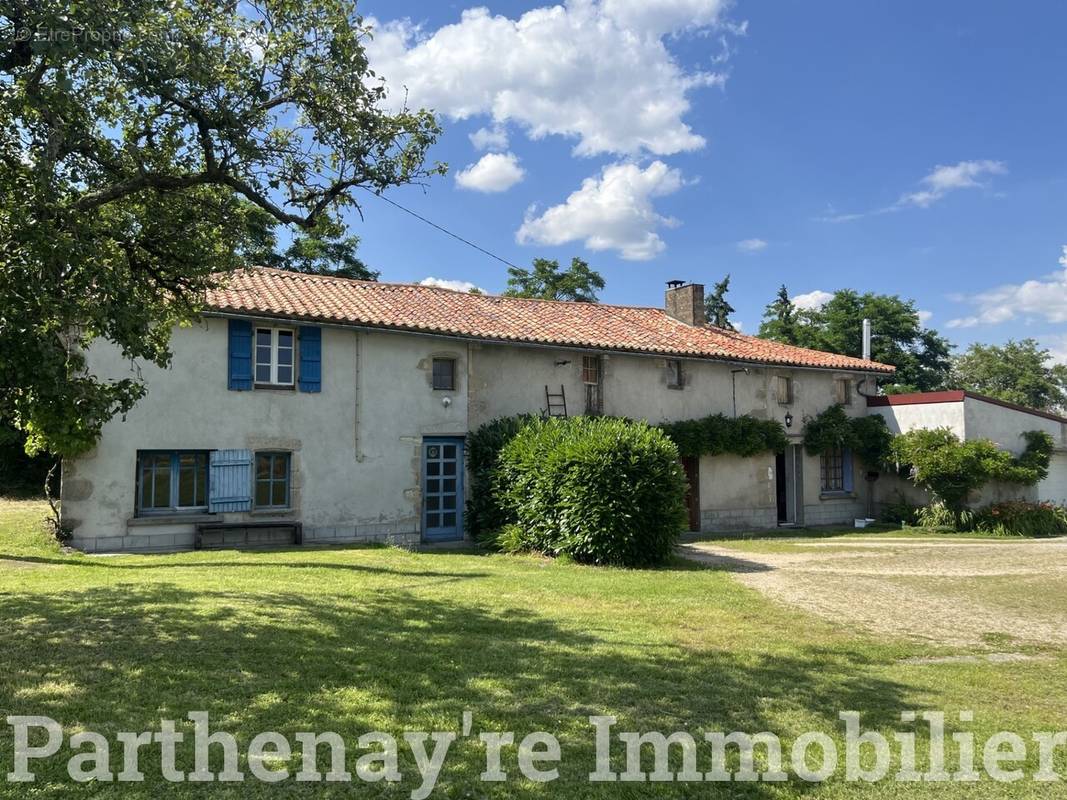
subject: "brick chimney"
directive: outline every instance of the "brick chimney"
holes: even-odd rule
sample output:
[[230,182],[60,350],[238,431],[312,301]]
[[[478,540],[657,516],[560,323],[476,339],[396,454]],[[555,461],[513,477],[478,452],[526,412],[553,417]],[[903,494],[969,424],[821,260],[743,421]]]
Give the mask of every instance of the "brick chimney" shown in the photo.
[[668,281],[665,297],[665,311],[669,316],[691,326],[705,326],[704,288],[702,284],[687,284],[683,281],[677,280]]

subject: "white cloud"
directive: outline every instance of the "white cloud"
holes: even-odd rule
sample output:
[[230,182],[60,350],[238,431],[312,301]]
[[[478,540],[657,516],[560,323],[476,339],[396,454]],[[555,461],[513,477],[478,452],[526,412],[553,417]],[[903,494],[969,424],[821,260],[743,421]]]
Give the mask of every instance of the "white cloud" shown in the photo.
[[507,149],[509,144],[509,138],[506,129],[501,125],[495,125],[491,128],[483,127],[468,136],[473,146],[478,150],[503,151]]
[[950,320],[946,323],[948,328],[964,328],[1002,323],[1020,316],[1036,318],[1055,323],[1067,322],[1067,245],[1064,245],[1059,263],[1064,269],[1046,276],[1044,280],[1029,280],[1019,284],[1008,284],[961,299],[975,306],[976,310],[974,314]]
[[1049,361],[1054,364],[1067,364],[1067,334],[1055,334],[1040,338],[1042,346],[1049,350]]
[[469,292],[475,290],[485,293],[482,289],[475,284],[468,281],[436,278],[431,276],[423,279],[419,283],[420,285],[452,290],[462,292]]
[[933,317],[933,312],[926,310],[921,309],[917,311],[917,314],[920,324],[925,326],[928,321]]
[[564,203],[551,207],[538,216],[534,208],[530,209],[515,238],[522,244],[558,245],[584,239],[585,246],[594,251],[615,250],[626,260],[648,260],[662,252],[667,246],[656,232],[660,226],[675,227],[677,220],[657,214],[651,202],[653,198],[673,193],[684,185],[681,173],[658,160],[642,170],[637,164],[623,163],[606,166],[599,175],[585,179],[580,188],[571,194]]
[[654,36],[661,36],[675,31],[712,25],[718,21],[729,3],[725,0],[603,0],[601,7],[604,16],[612,19],[627,30],[642,31]]
[[933,170],[920,180],[920,189],[902,195],[894,204],[863,213],[839,213],[830,205],[827,214],[814,218],[818,222],[835,223],[848,222],[870,216],[896,212],[909,207],[927,208],[951,192],[962,189],[983,187],[988,184],[980,179],[994,175],[1005,174],[1008,170],[1003,162],[990,160],[962,161],[952,165],[938,165]]
[[767,241],[757,238],[751,238],[737,242],[736,247],[739,251],[749,253],[759,252],[769,246]]
[[915,192],[903,195],[898,202],[898,206],[914,206],[926,208],[952,191],[967,188],[976,188],[984,185],[979,179],[988,176],[1007,173],[1006,167],[1002,162],[990,160],[979,161],[961,161],[954,165],[939,165],[919,182],[923,188]]
[[455,176],[456,183],[461,188],[487,193],[496,193],[505,191],[521,181],[525,175],[525,170],[520,166],[518,157],[510,153],[487,153],[476,163],[469,165]]
[[690,108],[689,94],[696,88],[723,84],[724,74],[704,71],[686,72],[663,43],[668,34],[715,26],[730,36],[743,34],[743,27],[726,25],[720,20],[725,0],[570,0],[564,4],[535,8],[515,19],[493,14],[485,7],[464,10],[459,21],[428,33],[407,20],[384,22],[368,18],[375,35],[365,44],[371,65],[390,89],[389,104],[431,108],[456,120],[488,115],[498,124],[512,121],[522,126],[531,138],[559,135],[578,138],[574,153],[585,156],[604,153],[664,155],[699,149],[706,141],[682,120]]
[[833,293],[821,290],[813,290],[813,291],[795,296],[791,299],[795,307],[805,310],[816,310],[822,308],[827,302],[833,298]]

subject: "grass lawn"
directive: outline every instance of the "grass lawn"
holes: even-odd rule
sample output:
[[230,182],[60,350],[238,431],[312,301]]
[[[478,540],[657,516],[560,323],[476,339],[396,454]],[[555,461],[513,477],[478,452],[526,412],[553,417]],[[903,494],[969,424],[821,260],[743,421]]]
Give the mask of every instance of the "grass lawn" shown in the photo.
[[[66,733],[92,729],[112,741],[111,769],[122,769],[116,732],[158,730],[162,718],[182,721],[189,710],[209,711],[213,729],[233,733],[244,750],[257,732],[338,732],[349,747],[349,770],[364,751],[355,740],[368,731],[458,730],[464,710],[472,711],[474,736],[459,738],[449,752],[434,797],[960,797],[1063,797],[1064,787],[1030,782],[965,784],[845,783],[840,775],[819,786],[792,779],[781,784],[591,784],[585,779],[595,764],[590,714],[615,714],[619,731],[710,731],[775,731],[787,745],[809,729],[843,739],[839,710],[861,711],[864,727],[884,731],[924,729],[899,722],[901,711],[944,710],[952,730],[961,709],[975,712],[971,730],[980,744],[994,731],[1067,730],[1067,652],[1046,647],[1043,659],[1016,663],[909,663],[904,660],[968,651],[874,638],[768,601],[728,573],[681,562],[663,570],[631,571],[591,568],[524,557],[412,553],[379,547],[107,557],[64,555],[39,532],[42,503],[0,501],[0,714],[42,714],[62,722]],[[257,783],[249,774],[244,784],[164,784],[157,745],[141,749],[144,784],[73,784],[65,771],[70,749],[33,765],[37,784],[0,784],[0,795],[12,797],[313,796],[407,797],[420,782],[412,757],[401,740],[402,784]],[[562,749],[559,780],[542,785],[520,778],[513,747],[503,749],[506,783],[482,783],[486,755],[478,731],[514,731],[517,739],[540,729],[557,735]],[[12,764],[11,728],[0,728],[0,781]],[[192,749],[187,742],[178,749],[179,768],[192,770]],[[1056,769],[1067,775],[1067,751],[1059,750]],[[1037,767],[1036,747],[1023,767],[1031,774]],[[622,747],[615,744],[615,769],[623,769]],[[701,746],[702,769],[711,751]]]

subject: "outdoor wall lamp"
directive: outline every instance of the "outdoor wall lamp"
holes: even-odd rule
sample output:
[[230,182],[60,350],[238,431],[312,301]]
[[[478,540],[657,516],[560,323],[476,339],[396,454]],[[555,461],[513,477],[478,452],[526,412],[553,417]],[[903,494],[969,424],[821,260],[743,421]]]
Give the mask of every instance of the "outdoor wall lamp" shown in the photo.
[[786,428],[791,428],[793,421],[793,415],[787,411],[784,418],[784,423]]

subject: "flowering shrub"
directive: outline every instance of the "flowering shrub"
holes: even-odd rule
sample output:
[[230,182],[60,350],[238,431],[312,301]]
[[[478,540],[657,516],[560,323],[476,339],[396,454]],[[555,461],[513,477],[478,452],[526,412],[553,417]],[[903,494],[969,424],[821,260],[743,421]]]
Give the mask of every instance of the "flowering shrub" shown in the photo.
[[1067,508],[1047,502],[1035,503],[1023,501],[1008,501],[990,505],[976,512],[973,524],[975,530],[1006,536],[1045,537],[1067,535]]

